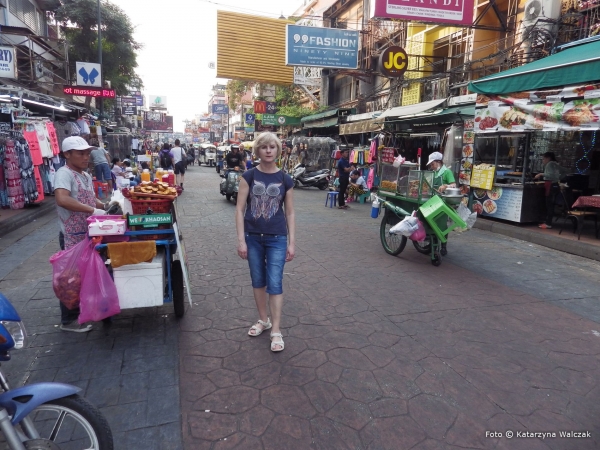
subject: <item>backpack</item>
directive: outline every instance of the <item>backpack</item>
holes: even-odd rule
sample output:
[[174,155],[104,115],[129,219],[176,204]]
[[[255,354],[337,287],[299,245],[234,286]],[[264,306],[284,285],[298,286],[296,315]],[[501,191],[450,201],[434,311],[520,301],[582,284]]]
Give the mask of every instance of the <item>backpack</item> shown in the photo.
[[161,152],[160,161],[160,163],[161,167],[167,169],[165,168],[171,167],[172,163],[172,160],[169,154],[165,152]]

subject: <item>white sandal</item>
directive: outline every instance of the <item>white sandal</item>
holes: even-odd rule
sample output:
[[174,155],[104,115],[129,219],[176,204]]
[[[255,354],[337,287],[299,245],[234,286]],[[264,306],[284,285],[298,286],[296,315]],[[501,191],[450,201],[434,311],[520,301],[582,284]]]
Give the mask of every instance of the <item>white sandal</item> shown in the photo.
[[[271,328],[272,326],[271,322],[269,317],[266,322],[263,321],[259,319],[256,324],[252,326],[248,332],[248,335],[255,337],[255,336],[259,336],[262,332]],[[262,329],[258,326],[258,325],[262,325]]]
[[[271,351],[275,352],[279,352],[284,350],[284,344],[283,337],[281,333],[272,333],[270,334],[271,342]],[[277,345],[281,346],[280,350],[273,347]],[[273,341],[273,338],[281,338],[277,341]]]

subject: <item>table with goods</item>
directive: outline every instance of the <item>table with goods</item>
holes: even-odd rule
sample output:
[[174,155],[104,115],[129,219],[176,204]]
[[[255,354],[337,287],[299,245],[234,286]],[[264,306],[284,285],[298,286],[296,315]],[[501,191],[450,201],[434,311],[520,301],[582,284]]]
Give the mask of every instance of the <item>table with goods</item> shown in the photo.
[[447,234],[455,228],[466,228],[468,224],[455,212],[454,207],[460,205],[464,198],[459,189],[448,188],[444,195],[437,193],[433,188],[434,171],[420,171],[417,164],[404,163],[395,165],[380,161],[379,168],[380,185],[373,204],[372,217],[377,218],[381,209],[383,215],[380,228],[380,238],[384,249],[389,255],[398,256],[404,249],[408,239],[411,239],[416,250],[423,254],[430,255],[433,266],[439,266],[442,261],[442,244],[447,242]]
[[161,306],[165,303],[173,303],[175,317],[182,317],[184,313],[184,282],[189,295],[189,279],[184,248],[177,222],[177,197],[182,190],[169,182],[171,173],[158,170],[153,181],[143,181],[137,186],[121,190],[124,206],[122,215],[91,216],[88,220],[89,226],[88,235],[95,240],[95,248],[102,256],[111,272],[118,296],[120,309]]

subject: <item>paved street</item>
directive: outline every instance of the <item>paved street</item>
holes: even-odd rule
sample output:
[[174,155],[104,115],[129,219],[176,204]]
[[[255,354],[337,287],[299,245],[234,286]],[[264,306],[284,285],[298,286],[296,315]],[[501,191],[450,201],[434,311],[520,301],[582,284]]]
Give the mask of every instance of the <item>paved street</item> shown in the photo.
[[[179,206],[191,274],[193,307],[177,322],[169,306],[130,311],[119,316],[109,330],[99,325],[88,335],[68,335],[57,330],[59,311],[51,289],[48,257],[57,250],[56,226],[50,215],[0,240],[0,289],[14,302],[33,336],[26,350],[14,352],[13,360],[3,365],[13,383],[56,380],[76,384],[108,416],[118,449],[403,449],[595,449],[600,447],[600,390],[596,381],[600,372],[600,293],[599,263],[479,230],[451,236],[448,256],[438,268],[409,245],[398,258],[385,254],[379,240],[379,221],[369,218],[370,206],[353,203],[347,212],[323,207],[325,192],[309,189],[296,191],[297,257],[285,267],[283,328],[286,350],[275,355],[269,351],[268,333],[252,339],[246,332],[257,317],[246,262],[237,257],[233,205],[217,193],[220,179],[212,169],[190,167]],[[590,431],[592,438],[559,438],[559,431]],[[518,437],[517,432],[555,432],[557,437]]]

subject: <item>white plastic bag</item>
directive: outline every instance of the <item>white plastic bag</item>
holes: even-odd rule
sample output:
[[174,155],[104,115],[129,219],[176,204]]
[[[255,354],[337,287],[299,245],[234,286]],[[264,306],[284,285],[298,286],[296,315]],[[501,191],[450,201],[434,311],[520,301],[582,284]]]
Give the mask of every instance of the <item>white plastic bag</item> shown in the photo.
[[471,229],[473,226],[477,218],[477,214],[476,212],[472,212],[462,203],[460,203],[458,207],[457,212],[458,214],[461,218],[467,225],[467,229]]
[[405,158],[401,156],[399,156],[395,158],[393,162],[393,167],[398,168],[405,162]]
[[402,221],[392,227],[389,232],[395,234],[400,234],[404,236],[409,237],[419,228],[418,223],[418,219],[413,216],[406,216]]

